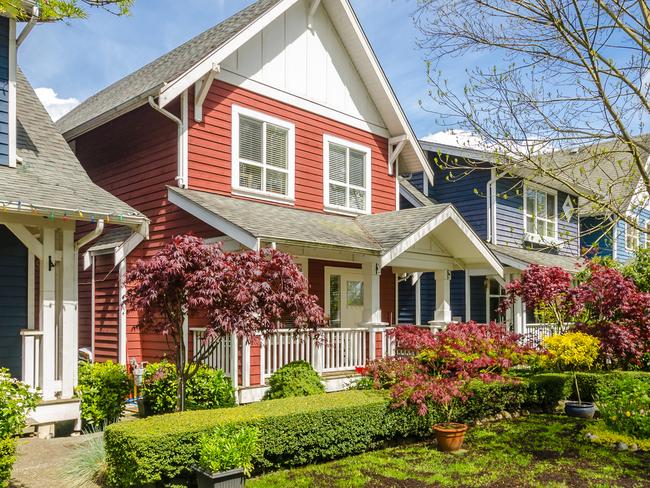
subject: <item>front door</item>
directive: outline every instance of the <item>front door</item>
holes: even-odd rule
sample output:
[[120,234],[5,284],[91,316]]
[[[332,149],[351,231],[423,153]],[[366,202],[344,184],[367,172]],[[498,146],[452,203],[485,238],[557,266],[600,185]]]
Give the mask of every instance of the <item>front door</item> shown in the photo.
[[355,269],[343,268],[325,267],[325,311],[329,319],[330,327],[342,327],[346,328],[357,327],[363,320],[364,292],[364,287],[363,276],[360,270]]

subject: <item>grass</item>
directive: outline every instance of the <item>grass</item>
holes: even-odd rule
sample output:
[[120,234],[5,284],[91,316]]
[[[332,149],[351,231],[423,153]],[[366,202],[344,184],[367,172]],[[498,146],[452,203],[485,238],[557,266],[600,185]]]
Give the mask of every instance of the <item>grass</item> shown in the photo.
[[549,415],[536,415],[522,419],[473,428],[468,433],[464,447],[468,451],[463,454],[442,454],[430,440],[387,448],[322,464],[270,473],[251,480],[246,484],[250,488],[267,488],[281,486],[302,487],[385,487],[416,488],[428,486],[453,487],[487,486],[492,487],[650,487],[650,452],[618,452],[611,448],[590,443],[584,436],[590,426],[590,422]]
[[107,466],[103,439],[103,435],[96,433],[92,433],[86,442],[76,447],[66,465],[62,473],[63,477],[67,482],[70,488],[79,488],[92,487],[103,484],[107,470]]

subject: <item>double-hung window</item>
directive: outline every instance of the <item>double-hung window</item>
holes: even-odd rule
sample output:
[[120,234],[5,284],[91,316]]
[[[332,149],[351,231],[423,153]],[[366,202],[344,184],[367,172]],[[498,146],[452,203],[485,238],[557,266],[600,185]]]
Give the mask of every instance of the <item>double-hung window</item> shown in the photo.
[[274,200],[289,201],[294,200],[295,133],[294,126],[286,121],[233,105],[232,136],[232,180],[233,192]]
[[528,240],[538,241],[542,242],[547,241],[553,241],[557,239],[557,194],[527,185],[525,187],[524,212],[524,222],[526,235]]
[[628,218],[636,222],[637,222],[637,226],[631,225],[626,222],[625,225],[625,249],[632,251],[637,251],[639,247],[639,243],[640,233],[638,227],[638,219],[628,216]]
[[324,193],[325,199],[324,204],[326,209],[338,211],[357,213],[370,213],[371,205],[371,150],[367,147],[326,135],[324,139],[324,150],[325,184]]

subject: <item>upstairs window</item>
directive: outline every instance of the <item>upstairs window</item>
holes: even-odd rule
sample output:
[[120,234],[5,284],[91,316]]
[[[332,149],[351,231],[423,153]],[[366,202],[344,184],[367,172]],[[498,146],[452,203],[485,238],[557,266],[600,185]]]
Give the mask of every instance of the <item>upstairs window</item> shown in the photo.
[[330,210],[354,213],[370,213],[371,205],[370,178],[371,152],[369,148],[329,136],[324,137],[324,151],[325,183],[324,193],[325,197],[325,208]]
[[[633,251],[637,251],[639,247],[639,243],[640,233],[638,228],[626,222],[625,225],[625,246],[626,250]],[[632,217],[628,217],[637,222],[638,226],[638,220]]]
[[292,201],[294,197],[294,187],[295,129],[293,125],[285,121],[240,107],[233,106],[232,147],[233,158],[232,177],[233,193],[239,193],[273,200]]
[[556,194],[526,185],[525,189],[524,208],[524,218],[525,230],[528,240],[543,242],[546,241],[552,241],[557,239],[557,198]]

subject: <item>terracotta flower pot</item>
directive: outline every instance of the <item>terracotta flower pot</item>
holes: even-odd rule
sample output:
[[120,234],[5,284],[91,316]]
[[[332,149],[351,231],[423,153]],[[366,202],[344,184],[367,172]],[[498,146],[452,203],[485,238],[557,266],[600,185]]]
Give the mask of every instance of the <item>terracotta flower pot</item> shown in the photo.
[[460,449],[464,440],[464,436],[468,428],[467,424],[455,423],[441,423],[433,426],[433,429],[436,435],[438,445],[438,449],[444,452],[452,452]]

